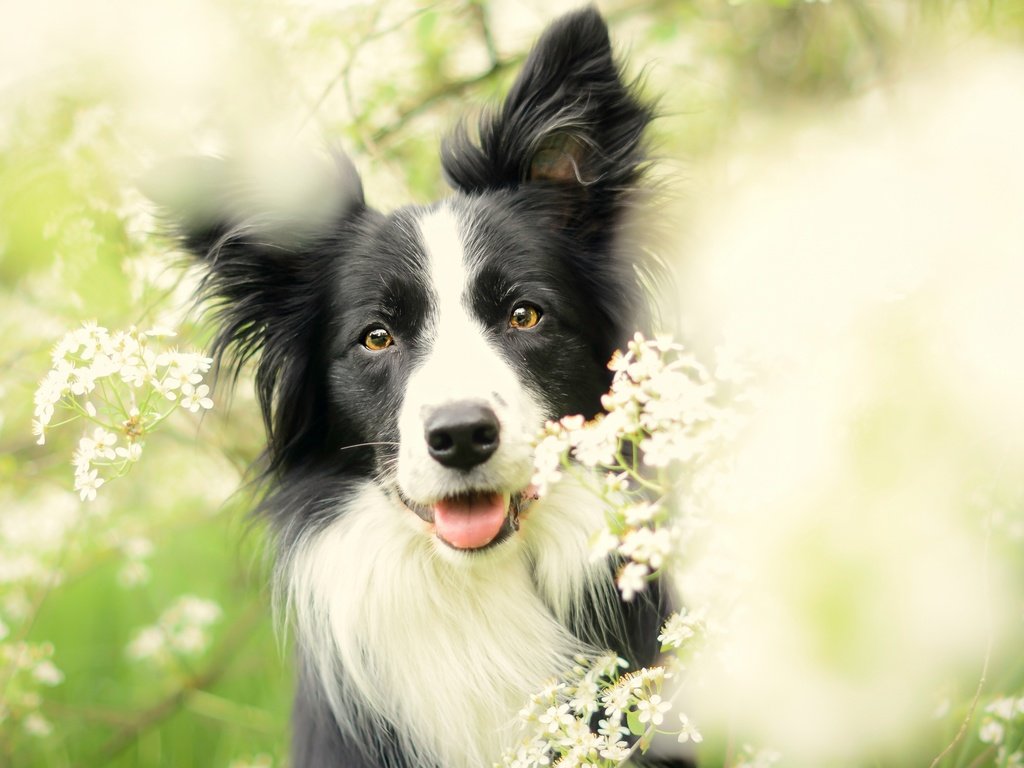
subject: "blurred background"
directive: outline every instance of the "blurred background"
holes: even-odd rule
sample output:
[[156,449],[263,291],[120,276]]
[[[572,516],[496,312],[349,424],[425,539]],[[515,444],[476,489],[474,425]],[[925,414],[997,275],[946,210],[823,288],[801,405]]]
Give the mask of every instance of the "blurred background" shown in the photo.
[[[725,637],[684,696],[707,737],[700,754],[704,765],[1024,766],[1024,214],[1024,2],[1020,0],[769,0],[599,1],[628,71],[660,105],[651,136],[662,199],[651,244],[673,267],[676,285],[661,288],[671,331],[744,387],[748,424],[722,474],[706,478],[701,510],[714,534],[701,536],[679,583],[690,605],[709,606]],[[182,410],[147,439],[144,459],[87,503],[74,492],[71,460],[79,427],[52,430],[41,447],[32,432],[33,395],[60,337],[89,320],[111,328],[177,327],[182,348],[204,348],[210,333],[189,310],[193,281],[135,184],[151,166],[176,156],[223,151],[249,158],[258,177],[288,187],[288,151],[335,142],[354,158],[370,204],[383,209],[445,195],[437,157],[438,140],[460,115],[500,98],[540,28],[577,2],[276,0],[65,0],[28,4],[7,1],[0,10],[0,469],[0,766],[285,766],[291,679],[287,639],[274,635],[270,616],[263,532],[246,521],[245,469],[262,448],[262,428],[248,382],[214,390],[215,408],[202,417]]]

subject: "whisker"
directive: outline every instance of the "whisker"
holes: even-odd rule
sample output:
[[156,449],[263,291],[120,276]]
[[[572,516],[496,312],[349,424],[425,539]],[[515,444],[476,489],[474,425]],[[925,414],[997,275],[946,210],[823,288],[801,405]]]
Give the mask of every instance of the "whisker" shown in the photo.
[[397,441],[377,441],[373,442],[368,442],[344,446],[338,449],[340,451],[364,447],[379,446],[398,446],[401,444]]

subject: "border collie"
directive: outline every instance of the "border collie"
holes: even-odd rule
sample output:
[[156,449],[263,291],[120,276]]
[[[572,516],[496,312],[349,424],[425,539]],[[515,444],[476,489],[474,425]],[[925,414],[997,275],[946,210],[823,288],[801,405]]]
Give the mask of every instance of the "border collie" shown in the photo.
[[186,247],[208,265],[200,295],[217,306],[216,356],[255,363],[256,385],[268,435],[264,469],[268,490],[259,508],[275,532],[278,594],[294,622],[299,668],[293,723],[293,766],[479,768],[493,765],[513,738],[516,713],[546,682],[570,669],[575,653],[611,648],[634,665],[651,664],[658,652],[656,634],[667,609],[658,584],[630,603],[621,602],[614,585],[615,561],[591,562],[588,540],[604,521],[601,506],[567,480],[538,501],[531,492],[532,440],[546,420],[570,414],[596,415],[611,378],[605,363],[635,328],[643,298],[644,268],[623,238],[626,213],[640,201],[644,131],[652,115],[615,63],[605,23],[593,8],[559,18],[542,34],[501,107],[482,116],[475,131],[459,128],[442,144],[442,166],[454,193],[440,202],[382,213],[365,204],[360,180],[348,159],[337,157],[332,210],[325,224],[305,228],[228,203],[240,190],[228,182],[177,208],[178,230]]

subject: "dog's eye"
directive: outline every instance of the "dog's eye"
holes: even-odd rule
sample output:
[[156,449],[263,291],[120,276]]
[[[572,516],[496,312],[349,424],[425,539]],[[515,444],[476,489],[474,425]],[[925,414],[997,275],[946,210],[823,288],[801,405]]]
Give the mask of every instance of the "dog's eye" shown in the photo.
[[377,327],[368,331],[363,340],[363,345],[368,349],[372,351],[380,351],[392,345],[394,340],[389,331],[382,327]]
[[509,320],[509,325],[513,328],[520,330],[530,329],[537,325],[542,315],[541,311],[533,305],[528,303],[523,303],[516,306],[512,311]]

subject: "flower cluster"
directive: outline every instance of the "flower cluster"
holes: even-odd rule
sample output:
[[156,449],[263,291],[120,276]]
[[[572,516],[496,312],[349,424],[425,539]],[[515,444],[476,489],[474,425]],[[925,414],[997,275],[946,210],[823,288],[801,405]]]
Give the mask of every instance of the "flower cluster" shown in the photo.
[[691,471],[709,456],[724,435],[723,425],[728,424],[724,409],[716,404],[716,383],[703,365],[679,344],[661,336],[648,341],[639,333],[629,342],[626,353],[617,352],[608,365],[614,374],[610,391],[601,399],[606,412],[588,423],[580,416],[571,416],[547,424],[536,446],[533,483],[542,496],[570,470],[596,491],[608,508],[607,528],[599,533],[593,545],[593,556],[600,559],[614,552],[625,560],[616,580],[626,601],[643,591],[654,574],[664,568],[679,550],[680,530],[674,523],[671,507],[675,479],[683,469]]
[[550,765],[565,768],[615,768],[637,751],[646,751],[656,733],[675,734],[679,743],[700,743],[704,738],[687,715],[680,711],[671,721],[666,718],[673,705],[663,689],[665,683],[685,672],[684,657],[698,649],[706,634],[703,618],[685,611],[669,616],[658,639],[667,655],[666,663],[627,672],[624,660],[610,653],[591,659],[578,656],[571,672],[560,680],[551,681],[545,689],[534,695],[519,714],[523,738],[520,744],[505,755],[502,766],[506,768],[533,768]]
[[[606,525],[592,541],[591,554],[595,560],[614,555],[623,561],[616,583],[625,601],[633,599],[658,572],[673,565],[696,511],[678,503],[680,487],[701,477],[697,470],[710,465],[722,440],[732,435],[736,422],[719,400],[717,380],[680,345],[662,337],[649,340],[636,333],[624,353],[616,353],[608,367],[615,373],[610,391],[601,399],[606,412],[589,422],[579,415],[548,423],[536,443],[533,484],[545,496],[568,472],[595,495],[606,511]],[[530,768],[541,765],[611,768],[622,763],[636,750],[645,751],[656,733],[675,734],[679,743],[700,743],[704,737],[684,712],[666,720],[673,704],[661,686],[670,678],[679,685],[690,657],[702,648],[708,634],[704,612],[684,610],[669,616],[658,637],[664,657],[660,665],[622,674],[623,661],[612,655],[578,663],[571,675],[535,695],[520,715],[527,738],[504,758],[505,768]]]
[[1016,698],[1002,696],[993,700],[985,708],[978,735],[979,740],[997,748],[996,760],[993,764],[1004,766],[1024,766],[1024,709],[1024,697]]
[[221,617],[221,609],[215,602],[184,594],[162,613],[155,624],[141,628],[128,646],[127,653],[130,658],[138,660],[148,660],[164,664],[176,658],[199,656],[210,644],[210,627]]
[[45,443],[47,429],[82,418],[91,424],[80,439],[72,461],[75,471],[75,488],[84,502],[94,500],[98,490],[107,480],[125,474],[141,455],[145,437],[180,406],[194,413],[214,406],[202,376],[209,371],[212,360],[199,354],[157,349],[159,338],[173,336],[173,332],[162,329],[111,331],[88,322],[81,328],[66,334],[52,352],[52,367],[36,390],[33,429],[40,445]]
[[[11,720],[20,723],[22,729],[31,736],[46,737],[53,731],[52,725],[40,711],[42,699],[39,693],[40,686],[53,687],[63,682],[64,675],[52,660],[54,649],[51,643],[0,642],[0,681],[3,685],[4,694],[0,699],[0,722]],[[9,629],[0,621],[0,641],[4,640]]]
[[[663,723],[671,704],[661,697],[662,684],[671,674],[661,667],[646,668],[625,674],[619,674],[626,663],[612,653],[593,659],[578,656],[575,667],[563,680],[553,681],[542,691],[533,695],[519,715],[525,734],[520,745],[506,754],[502,764],[508,768],[532,768],[549,765],[565,768],[610,768],[629,758],[635,749],[644,747]],[[596,732],[590,728],[595,719],[599,722]]]

